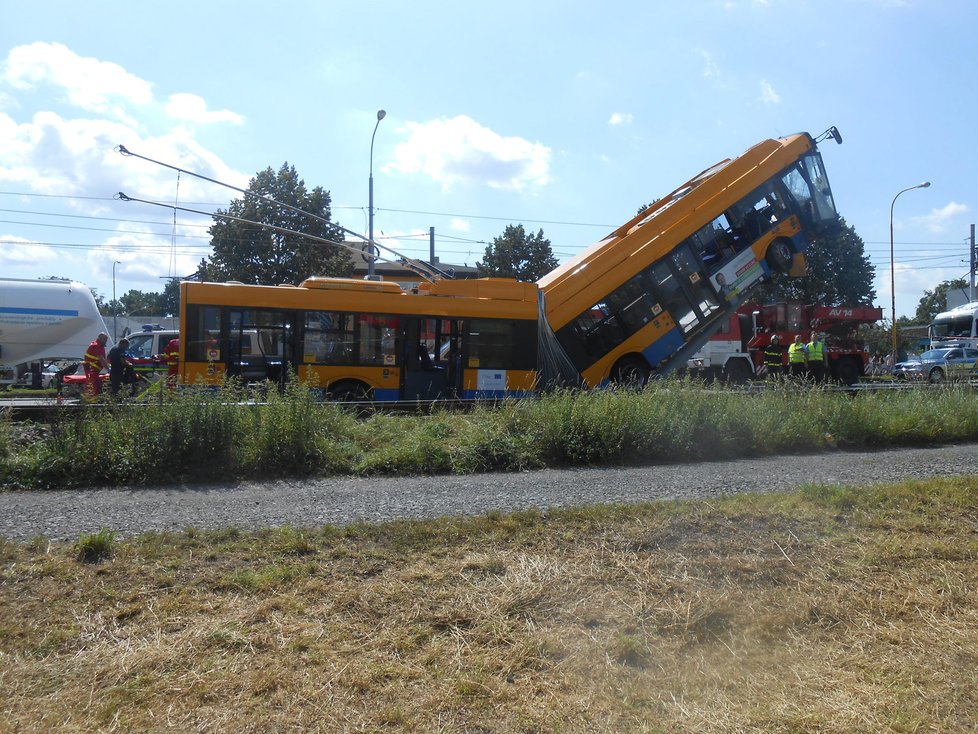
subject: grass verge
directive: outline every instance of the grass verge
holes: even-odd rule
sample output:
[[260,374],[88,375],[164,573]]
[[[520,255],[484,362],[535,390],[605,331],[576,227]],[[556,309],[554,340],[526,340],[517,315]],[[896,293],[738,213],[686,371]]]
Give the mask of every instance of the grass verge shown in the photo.
[[812,486],[790,495],[745,495],[716,501],[613,506],[461,519],[242,533],[233,529],[84,542],[111,551],[83,560],[78,544],[0,543],[0,731],[637,732],[963,732],[978,729],[978,527],[978,477],[858,489]]
[[293,383],[283,395],[270,389],[261,405],[248,402],[246,393],[232,387],[220,393],[190,391],[158,397],[143,405],[116,404],[55,423],[39,438],[18,442],[9,423],[0,416],[0,486],[19,488],[136,485],[173,481],[190,481],[296,477],[337,474],[430,474],[520,470],[548,467],[644,464],[824,450],[832,448],[916,445],[978,440],[978,397],[969,387],[954,386],[933,390],[848,394],[818,389],[779,389],[757,394],[710,389],[689,381],[661,380],[640,392],[601,391],[556,393],[537,400],[514,401],[464,412],[437,411],[430,415],[375,415],[362,419],[338,405],[317,403],[313,392]]

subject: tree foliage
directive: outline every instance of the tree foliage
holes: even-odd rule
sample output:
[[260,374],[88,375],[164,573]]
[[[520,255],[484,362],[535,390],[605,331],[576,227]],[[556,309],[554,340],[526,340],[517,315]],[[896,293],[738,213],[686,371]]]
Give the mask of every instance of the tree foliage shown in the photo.
[[918,304],[915,315],[916,323],[929,323],[937,314],[946,310],[947,298],[950,291],[960,289],[965,289],[970,286],[965,278],[956,279],[943,281],[931,291],[926,291]]
[[550,241],[544,237],[542,228],[535,234],[527,234],[522,224],[518,225],[507,225],[502,236],[494,238],[492,245],[486,248],[483,260],[476,263],[480,276],[513,278],[525,282],[533,282],[557,267],[558,262],[553,253]]
[[779,278],[758,288],[759,298],[766,302],[793,301],[829,306],[856,305],[872,306],[877,294],[872,286],[876,271],[864,249],[864,243],[852,227],[846,224],[844,218],[840,218],[840,229],[836,234],[815,239],[806,250],[808,274],[801,278]]
[[[206,280],[236,280],[247,283],[271,285],[300,282],[309,276],[347,276],[352,274],[353,263],[345,248],[314,242],[302,235],[307,235],[339,242],[343,241],[342,229],[330,222],[330,194],[319,186],[309,191],[294,168],[285,162],[277,173],[270,167],[258,173],[251,181],[244,197],[233,201],[227,210],[219,210],[209,231],[213,253],[206,265]],[[299,233],[288,234],[248,223],[220,218],[222,214]],[[304,213],[299,213],[263,200],[259,196],[289,205]],[[323,222],[305,214],[318,216]]]
[[166,285],[162,293],[130,290],[114,301],[106,301],[97,296],[96,302],[102,315],[112,315],[127,316],[134,315],[179,316],[179,285],[180,279],[174,277]]

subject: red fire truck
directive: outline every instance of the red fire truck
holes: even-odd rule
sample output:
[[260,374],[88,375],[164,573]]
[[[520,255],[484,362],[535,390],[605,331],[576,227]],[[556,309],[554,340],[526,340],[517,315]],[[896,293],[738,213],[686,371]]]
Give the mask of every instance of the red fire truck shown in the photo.
[[745,304],[714,334],[703,348],[688,363],[689,370],[709,378],[719,378],[734,382],[744,382],[756,376],[763,362],[763,353],[773,335],[778,334],[781,344],[786,348],[800,333],[805,343],[810,340],[812,332],[823,333],[829,361],[829,373],[832,379],[847,385],[854,384],[865,374],[869,356],[857,333],[860,326],[873,324],[882,318],[882,308],[859,306],[828,307],[795,303],[777,303],[767,305]]

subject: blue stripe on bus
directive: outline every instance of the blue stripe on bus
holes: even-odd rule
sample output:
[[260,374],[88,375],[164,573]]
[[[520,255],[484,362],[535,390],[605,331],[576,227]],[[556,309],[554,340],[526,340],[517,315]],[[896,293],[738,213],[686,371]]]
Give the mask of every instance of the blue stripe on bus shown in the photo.
[[75,317],[79,316],[79,310],[52,309],[34,308],[0,307],[0,313],[17,314],[39,315],[62,316]]
[[462,399],[488,399],[511,398],[521,398],[534,396],[535,392],[523,390],[464,390],[462,393]]
[[396,388],[375,388],[373,391],[373,399],[376,401],[388,401],[392,402],[400,400],[400,390]]
[[667,332],[649,346],[642,352],[645,357],[654,370],[661,362],[672,355],[685,344],[682,334],[678,328],[674,328]]

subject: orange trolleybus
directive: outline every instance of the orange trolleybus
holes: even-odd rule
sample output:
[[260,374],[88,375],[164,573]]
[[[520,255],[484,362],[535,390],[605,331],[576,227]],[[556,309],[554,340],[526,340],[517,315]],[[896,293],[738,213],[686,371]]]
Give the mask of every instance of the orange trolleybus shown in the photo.
[[232,376],[246,382],[270,380],[281,384],[292,376],[307,384],[321,386],[332,399],[381,401],[516,397],[529,394],[537,387],[538,290],[536,284],[505,279],[445,280],[406,289],[393,282],[311,277],[297,286],[263,286],[234,283],[182,282],[181,287],[180,381],[183,385],[220,383]]
[[[540,279],[546,317],[559,343],[586,385],[594,387],[608,382],[644,383],[652,374],[663,374],[685,363],[764,278],[805,275],[804,253],[809,239],[837,227],[838,216],[816,142],[807,132],[759,143],[735,159],[719,162],[656,202],[602,240]],[[834,126],[819,138],[842,139]]]

